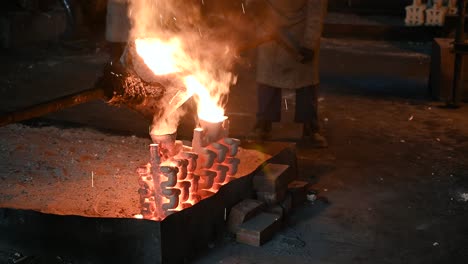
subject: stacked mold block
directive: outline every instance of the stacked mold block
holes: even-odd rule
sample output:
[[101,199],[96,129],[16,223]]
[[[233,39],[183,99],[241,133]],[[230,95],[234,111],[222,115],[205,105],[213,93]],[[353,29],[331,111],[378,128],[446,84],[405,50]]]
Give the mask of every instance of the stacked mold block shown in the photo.
[[419,0],[413,0],[413,3],[405,8],[406,10],[405,25],[410,26],[419,26],[424,25],[425,19],[425,15],[426,5],[421,2],[423,1]]
[[229,125],[228,121],[226,118],[223,122],[211,123],[200,120],[200,127],[195,129],[192,142],[192,150],[199,155],[199,160],[196,172],[200,177],[200,182],[199,189],[204,190],[204,194],[214,193],[218,191],[221,186],[234,179],[240,160],[236,156],[238,152],[240,140],[228,137]]
[[[189,207],[200,200],[198,193],[198,181],[199,177],[194,173],[196,166],[198,155],[186,150],[181,141],[175,141],[168,150],[167,145],[159,143],[150,145],[151,162],[144,167],[138,169],[140,190],[139,191],[143,218],[148,219],[161,220],[173,213]],[[172,156],[167,155],[174,151],[178,153]]]
[[447,7],[443,6],[443,0],[435,0],[433,6],[430,8],[426,9],[426,20],[425,25],[428,26],[443,26],[445,22],[445,17],[448,11]]
[[154,144],[150,145],[151,162],[147,165],[138,169],[140,187],[139,192],[143,218],[147,219],[160,220],[173,213],[184,209],[217,192],[221,186],[234,179],[240,160],[235,157],[238,151],[240,142],[239,140],[227,137],[227,120],[217,123],[201,122],[203,126],[195,129],[192,143],[192,147],[184,146],[181,141],[175,140],[175,135],[152,136]]

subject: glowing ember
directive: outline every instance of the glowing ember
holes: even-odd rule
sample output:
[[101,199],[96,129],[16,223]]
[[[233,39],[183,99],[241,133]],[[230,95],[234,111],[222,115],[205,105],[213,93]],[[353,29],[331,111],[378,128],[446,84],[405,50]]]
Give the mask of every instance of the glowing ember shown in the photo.
[[143,215],[139,214],[137,214],[133,216],[135,217],[133,218],[138,219],[144,219]]

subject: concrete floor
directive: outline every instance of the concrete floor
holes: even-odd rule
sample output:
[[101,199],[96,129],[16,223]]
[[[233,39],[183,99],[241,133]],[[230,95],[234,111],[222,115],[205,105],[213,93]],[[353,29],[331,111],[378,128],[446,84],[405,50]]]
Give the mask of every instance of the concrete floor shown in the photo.
[[[300,176],[316,182],[315,188],[330,200],[329,204],[319,202],[304,205],[292,214],[287,226],[269,242],[259,248],[238,244],[229,234],[219,245],[207,245],[207,250],[194,263],[468,263],[468,107],[450,111],[440,107],[442,103],[431,101],[427,95],[427,82],[430,58],[427,54],[431,44],[374,42],[328,39],[323,42],[321,58],[322,68],[322,82],[320,104],[320,114],[323,132],[331,145],[326,149],[299,148]],[[87,54],[63,55],[23,56],[19,61],[16,55],[8,55],[1,66],[0,97],[2,111],[10,110],[55,96],[90,87],[106,59],[102,52]],[[83,124],[104,129],[145,136],[148,123],[128,110],[111,108],[100,101],[72,108],[47,117],[58,120]],[[238,70],[240,82],[232,89],[228,109],[233,135],[245,135],[253,125],[255,118],[255,96],[244,96],[255,93],[254,71],[247,60]]]
[[[426,81],[428,74],[430,58],[424,54],[426,46],[408,46],[403,48],[395,43],[349,42],[334,40],[327,40],[322,55],[322,86],[321,115],[324,134],[330,142],[330,148],[323,150],[300,148],[299,154],[302,176],[317,181],[315,188],[330,200],[330,204],[318,203],[305,205],[292,215],[289,225],[270,242],[258,249],[239,244],[228,238],[224,244],[200,259],[197,263],[466,263],[468,255],[468,201],[464,198],[468,190],[468,109],[454,110],[439,108],[441,104],[427,99]],[[420,52],[409,51],[415,48]]]

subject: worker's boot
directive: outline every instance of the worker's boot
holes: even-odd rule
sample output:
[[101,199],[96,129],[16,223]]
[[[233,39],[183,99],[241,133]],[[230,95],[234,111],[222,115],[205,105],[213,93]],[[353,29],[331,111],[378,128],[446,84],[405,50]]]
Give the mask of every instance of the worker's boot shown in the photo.
[[308,146],[318,148],[326,148],[328,147],[328,143],[325,137],[320,134],[316,129],[313,129],[312,125],[308,123],[304,123],[303,130],[303,142]]
[[271,139],[272,123],[271,121],[263,120],[258,120],[253,129],[249,134],[248,136],[248,140],[259,141],[265,141]]

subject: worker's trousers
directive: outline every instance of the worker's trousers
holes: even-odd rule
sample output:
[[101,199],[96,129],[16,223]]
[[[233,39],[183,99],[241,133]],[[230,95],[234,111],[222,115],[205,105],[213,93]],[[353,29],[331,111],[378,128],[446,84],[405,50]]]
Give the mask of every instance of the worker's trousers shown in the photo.
[[[296,89],[295,120],[295,122],[301,123],[310,124],[311,132],[318,132],[319,128],[318,115],[318,91],[319,85],[314,85]],[[279,122],[281,119],[281,102],[282,98],[281,93],[282,89],[263,84],[258,84],[257,89],[257,101],[258,105],[257,114],[257,121],[264,121]]]

